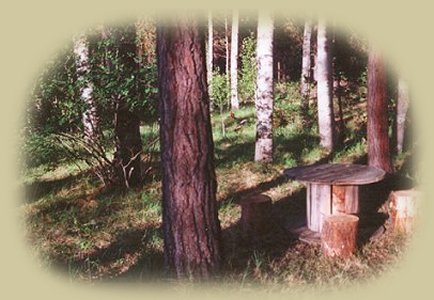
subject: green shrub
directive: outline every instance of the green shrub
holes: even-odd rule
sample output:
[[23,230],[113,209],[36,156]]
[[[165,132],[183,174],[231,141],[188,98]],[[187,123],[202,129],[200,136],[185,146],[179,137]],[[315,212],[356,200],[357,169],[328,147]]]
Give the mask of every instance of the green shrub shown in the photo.
[[242,40],[242,43],[240,55],[241,57],[241,63],[240,78],[238,86],[239,91],[239,96],[242,102],[246,103],[250,102],[254,102],[255,93],[256,85],[257,69],[256,64],[256,41],[252,35]]

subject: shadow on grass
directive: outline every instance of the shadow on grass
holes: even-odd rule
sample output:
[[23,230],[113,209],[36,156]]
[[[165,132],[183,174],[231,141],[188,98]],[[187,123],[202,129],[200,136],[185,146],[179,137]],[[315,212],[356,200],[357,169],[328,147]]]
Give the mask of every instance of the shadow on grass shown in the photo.
[[37,180],[31,183],[32,184],[27,184],[23,187],[25,196],[24,203],[31,203],[35,202],[39,200],[45,196],[56,193],[62,189],[66,189],[71,188],[75,184],[81,179],[87,176],[91,176],[89,172],[84,172],[68,176],[63,178],[52,180]]

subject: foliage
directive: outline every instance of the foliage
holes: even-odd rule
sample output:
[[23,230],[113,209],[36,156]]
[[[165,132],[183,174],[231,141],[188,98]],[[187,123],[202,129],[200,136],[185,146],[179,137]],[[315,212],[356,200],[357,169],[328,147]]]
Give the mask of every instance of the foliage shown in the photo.
[[257,69],[256,64],[256,39],[251,35],[243,39],[240,54],[241,58],[241,62],[240,79],[238,85],[239,92],[239,96],[242,102],[246,103],[250,102],[254,102],[255,93],[256,85]]
[[227,77],[225,74],[221,74],[219,68],[216,68],[216,69],[213,73],[211,84],[212,87],[210,97],[212,104],[216,107],[222,109],[226,106],[228,105],[228,104],[230,93]]

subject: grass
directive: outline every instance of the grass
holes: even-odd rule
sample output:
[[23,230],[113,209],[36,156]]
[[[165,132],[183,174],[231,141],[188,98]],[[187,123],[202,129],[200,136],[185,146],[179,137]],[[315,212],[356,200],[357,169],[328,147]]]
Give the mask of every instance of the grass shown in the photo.
[[[274,132],[275,161],[271,164],[258,164],[253,162],[255,135],[255,111],[253,107],[245,107],[235,113],[234,120],[227,111],[223,115],[227,134],[221,134],[220,115],[214,114],[212,119],[218,187],[219,217],[221,223],[225,262],[222,273],[218,281],[236,289],[249,290],[259,286],[265,290],[280,291],[309,286],[321,287],[342,286],[372,278],[393,267],[404,253],[408,239],[394,235],[389,231],[376,240],[363,242],[355,256],[348,260],[330,260],[322,255],[319,246],[305,244],[292,237],[285,228],[289,223],[301,221],[305,214],[305,189],[301,183],[285,181],[281,176],[283,168],[314,163],[322,159],[329,159],[323,149],[319,147],[315,126],[307,127],[297,115],[297,105],[291,102],[286,116],[284,98],[278,106],[279,119]],[[143,189],[124,192],[103,188],[91,174],[79,169],[73,164],[65,164],[47,171],[43,166],[27,170],[23,178],[23,184],[27,190],[26,200],[22,205],[23,216],[26,222],[29,245],[37,252],[42,265],[48,268],[57,268],[70,278],[81,281],[108,281],[125,279],[135,281],[167,281],[163,272],[163,237],[161,229],[161,181],[156,176],[146,182]],[[271,197],[273,202],[272,234],[251,241],[243,236],[239,222],[241,211],[236,201],[255,193],[263,193]],[[346,111],[348,133],[346,142],[330,159],[334,162],[358,162],[366,158],[366,143],[358,132],[363,130],[363,119],[357,119],[357,109],[362,110],[362,105]],[[388,185],[367,191],[368,198],[372,199],[373,214],[378,213],[378,208],[386,199],[385,193],[378,193],[378,188],[386,191],[401,186],[394,181]],[[149,140],[156,136],[156,127],[144,126],[141,131],[143,139]],[[395,164],[398,169],[403,169],[410,156],[408,152],[396,157]],[[247,119],[246,124],[236,131],[240,119]]]

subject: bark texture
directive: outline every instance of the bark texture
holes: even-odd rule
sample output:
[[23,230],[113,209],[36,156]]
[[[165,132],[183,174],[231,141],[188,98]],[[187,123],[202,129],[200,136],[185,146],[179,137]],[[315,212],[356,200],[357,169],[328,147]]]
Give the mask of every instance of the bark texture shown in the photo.
[[238,90],[238,49],[239,27],[238,12],[234,10],[232,20],[231,43],[231,53],[230,68],[231,78],[230,76],[231,84],[231,109],[236,111],[239,107]]
[[[132,111],[128,104],[127,97],[134,99],[139,95],[138,86],[128,91],[128,96],[122,94],[114,95],[115,101],[115,117],[114,122],[116,143],[115,160],[122,183],[126,188],[133,187],[138,187],[142,184],[141,161],[142,143],[140,133],[140,120],[136,113]],[[114,40],[114,46],[118,56],[119,62],[124,68],[132,71],[138,68],[139,64],[135,59],[137,51],[135,28],[133,27],[126,33],[118,32],[115,30],[111,33]],[[127,76],[123,76],[117,80],[128,80]]]
[[375,167],[382,169],[388,173],[392,173],[393,171],[390,154],[388,130],[388,101],[386,93],[386,78],[385,67],[380,56],[375,50],[371,50],[369,54],[368,63],[368,90],[367,111],[368,115],[367,126],[368,156],[368,164]]
[[316,67],[317,75],[317,89],[318,111],[318,119],[320,139],[320,144],[330,152],[334,151],[334,117],[332,97],[332,80],[331,59],[328,34],[326,26],[324,21],[319,21],[317,33],[317,63]]
[[89,78],[90,69],[89,56],[89,49],[85,34],[81,34],[74,38],[74,43],[73,50],[75,58],[77,78],[80,83],[80,97],[85,105],[85,110],[82,116],[82,120],[85,138],[93,141],[97,136],[97,134],[99,123],[96,106],[93,99],[93,85]]
[[405,130],[406,124],[406,119],[408,108],[409,100],[408,89],[406,83],[401,79],[399,79],[398,84],[398,93],[396,113],[396,151],[398,154],[403,152],[404,144]]
[[302,52],[302,65],[301,82],[301,86],[302,106],[304,111],[308,110],[309,100],[309,93],[310,89],[309,88],[311,68],[311,43],[312,29],[312,25],[310,21],[306,21],[304,27],[303,41]]
[[357,229],[359,218],[355,216],[342,214],[343,215],[332,215],[326,218],[324,222],[321,234],[321,247],[324,255],[331,257],[339,257],[346,258],[354,254],[356,250]]
[[214,165],[214,149],[210,122],[209,103],[206,80],[205,49],[204,34],[199,30],[195,21],[183,19],[157,29],[158,74],[160,97],[160,137],[162,149],[161,153],[163,169],[163,218],[165,265],[168,270],[175,273],[178,278],[183,277],[207,278],[218,271],[221,264],[220,231],[216,199],[216,190],[217,186]]
[[273,107],[273,21],[269,15],[264,14],[260,14],[258,20],[257,56],[257,86],[255,103],[257,116],[255,154],[255,161],[266,162],[271,162],[273,159],[272,119]]

